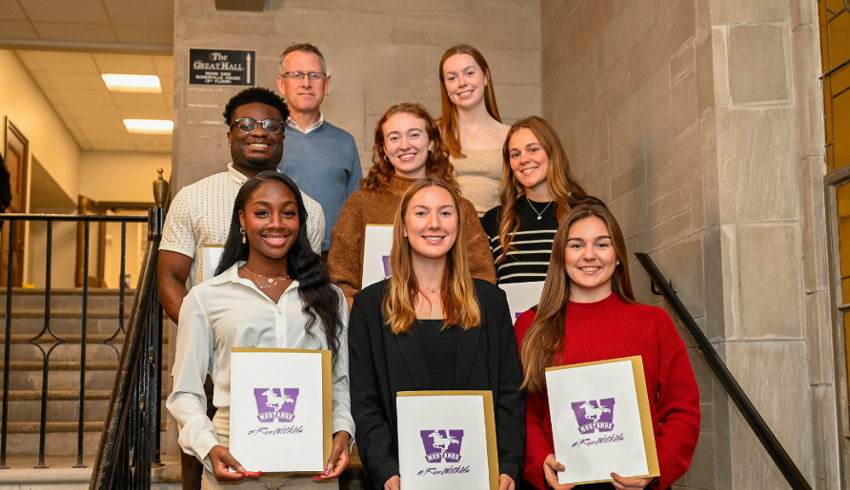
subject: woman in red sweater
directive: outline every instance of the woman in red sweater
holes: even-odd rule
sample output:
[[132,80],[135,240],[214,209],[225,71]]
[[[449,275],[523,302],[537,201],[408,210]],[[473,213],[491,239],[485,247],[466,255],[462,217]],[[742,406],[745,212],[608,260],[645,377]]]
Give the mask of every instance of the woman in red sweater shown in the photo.
[[667,313],[661,308],[636,303],[631,287],[625,243],[617,222],[604,205],[598,202],[575,206],[561,223],[554,240],[552,259],[538,308],[524,313],[516,322],[515,327],[526,377],[524,386],[527,390],[527,436],[524,479],[536,489],[571,490],[575,485],[558,485],[557,471],[565,469],[555,460],[551,418],[544,374],[547,367],[621,358],[640,355],[643,361],[661,476],[655,479],[625,478],[612,472],[612,483],[582,485],[580,490],[603,489],[668,489],[687,471],[699,436],[699,392],[684,344]]

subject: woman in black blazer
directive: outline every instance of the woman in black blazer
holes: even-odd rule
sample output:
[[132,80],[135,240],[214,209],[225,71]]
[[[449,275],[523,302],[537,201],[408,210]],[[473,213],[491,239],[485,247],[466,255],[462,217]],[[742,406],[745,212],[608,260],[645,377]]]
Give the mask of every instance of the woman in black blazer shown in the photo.
[[484,281],[473,280],[469,274],[464,243],[462,218],[454,189],[440,179],[428,178],[416,182],[405,192],[396,215],[391,261],[392,277],[362,290],[354,298],[349,327],[350,366],[352,411],[357,429],[359,453],[372,490],[399,490],[399,474],[396,393],[400,391],[445,390],[490,390],[493,394],[498,450],[499,490],[513,490],[522,477],[525,437],[525,397],[520,388],[523,380],[505,292]]

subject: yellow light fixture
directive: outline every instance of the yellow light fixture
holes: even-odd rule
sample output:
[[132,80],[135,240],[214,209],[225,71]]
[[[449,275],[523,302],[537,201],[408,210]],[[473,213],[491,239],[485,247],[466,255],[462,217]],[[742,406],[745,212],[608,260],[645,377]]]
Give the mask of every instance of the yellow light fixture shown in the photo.
[[159,77],[151,75],[108,74],[101,74],[108,90],[116,92],[149,93],[162,93]]
[[129,133],[142,134],[171,134],[173,130],[173,121],[167,120],[130,119],[124,119],[123,122]]

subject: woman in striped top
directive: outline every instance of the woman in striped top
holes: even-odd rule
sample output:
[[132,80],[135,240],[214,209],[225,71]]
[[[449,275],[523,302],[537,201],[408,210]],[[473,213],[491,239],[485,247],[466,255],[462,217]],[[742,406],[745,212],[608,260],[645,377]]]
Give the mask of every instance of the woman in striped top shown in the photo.
[[494,257],[498,283],[516,283],[545,281],[552,250],[553,239],[560,221],[574,205],[585,201],[585,192],[570,172],[568,159],[555,131],[545,120],[535,115],[513,123],[508,133],[502,150],[503,158],[503,169],[500,190],[500,204],[486,213],[482,220],[483,227],[490,239],[490,244]]

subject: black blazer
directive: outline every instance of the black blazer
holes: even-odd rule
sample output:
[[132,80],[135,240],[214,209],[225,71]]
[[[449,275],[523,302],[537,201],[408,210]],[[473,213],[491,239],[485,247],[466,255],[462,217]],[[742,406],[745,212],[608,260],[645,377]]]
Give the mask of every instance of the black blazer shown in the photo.
[[[349,325],[350,368],[352,411],[356,426],[356,437],[360,456],[367,474],[369,489],[382,490],[387,479],[399,474],[396,393],[400,391],[422,391],[431,389],[424,353],[418,338],[408,334],[393,335],[382,317],[381,305],[387,280],[365,288],[355,295]],[[507,474],[520,487],[523,470],[526,434],[525,395],[520,388],[523,380],[516,342],[505,292],[485,281],[474,279],[474,285],[482,316],[480,325],[470,329],[458,331],[457,363],[454,390],[490,390],[493,394],[500,474]]]

